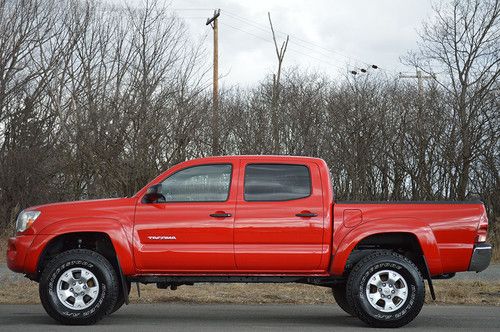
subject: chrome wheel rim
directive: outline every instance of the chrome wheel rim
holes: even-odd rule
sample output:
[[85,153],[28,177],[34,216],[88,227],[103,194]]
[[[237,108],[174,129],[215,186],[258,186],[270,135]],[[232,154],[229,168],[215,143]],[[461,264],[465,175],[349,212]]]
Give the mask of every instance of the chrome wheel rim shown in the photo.
[[90,271],[84,268],[71,268],[63,273],[59,278],[57,284],[57,295],[60,302],[69,309],[76,310],[83,310],[89,308],[97,299],[99,292],[99,282],[95,275]]
[[398,272],[391,270],[381,270],[383,271],[378,271],[371,276],[368,281],[366,287],[366,296],[371,306],[381,312],[393,312],[402,307],[408,296],[408,285],[406,281]]

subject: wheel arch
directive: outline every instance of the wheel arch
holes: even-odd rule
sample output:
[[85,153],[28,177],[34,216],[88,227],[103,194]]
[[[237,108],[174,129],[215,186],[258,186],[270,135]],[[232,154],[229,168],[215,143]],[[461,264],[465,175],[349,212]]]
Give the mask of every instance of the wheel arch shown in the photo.
[[387,223],[363,224],[354,229],[344,237],[338,246],[330,270],[331,275],[342,275],[358,261],[363,257],[371,250],[389,249],[399,251],[406,251],[406,255],[415,262],[424,274],[427,274],[427,267],[431,275],[438,275],[442,273],[442,266],[438,246],[434,235],[431,229],[426,225],[417,225],[413,224],[414,228],[406,227],[401,227],[401,222],[385,222]]
[[113,267],[120,282],[120,291],[123,295],[125,304],[129,304],[129,300],[125,277],[123,269],[123,257],[133,257],[126,255],[120,257],[117,251],[112,237],[105,231],[76,231],[59,234],[51,238],[44,247],[41,253],[38,257],[36,272],[33,277],[34,280],[39,280],[41,274],[44,268],[50,261],[54,257],[59,254],[72,249],[88,249],[96,252],[103,256]]
[[408,232],[387,232],[385,233],[378,233],[367,236],[357,243],[356,245],[349,255],[346,265],[345,270],[348,270],[364,257],[375,250],[392,250],[400,253],[407,257],[414,262],[423,274],[427,274],[425,263],[422,258],[424,254],[419,241],[415,234]]
[[47,243],[39,256],[36,270],[38,275],[42,271],[47,264],[52,258],[61,253],[69,250],[78,248],[85,249],[89,249],[99,253],[107,259],[116,269],[118,262],[116,252],[110,237],[107,233],[103,232],[83,231],[85,232],[70,232],[56,235],[50,240]]
[[133,253],[128,234],[131,234],[120,223],[112,219],[87,219],[81,218],[61,221],[53,224],[45,228],[35,238],[30,249],[31,253],[28,257],[32,260],[25,262],[27,269],[33,272],[34,280],[38,276],[50,257],[66,250],[78,248],[85,248],[97,251],[110,261],[116,267],[118,272],[128,275],[134,274],[135,270],[133,262]]

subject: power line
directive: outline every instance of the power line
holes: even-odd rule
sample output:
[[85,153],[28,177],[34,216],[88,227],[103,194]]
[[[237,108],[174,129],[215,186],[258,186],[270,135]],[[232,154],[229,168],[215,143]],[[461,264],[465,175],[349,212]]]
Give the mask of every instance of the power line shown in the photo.
[[171,10],[176,11],[213,11],[213,9],[211,8],[171,8]]
[[[351,61],[357,60],[353,62],[360,62],[368,66],[373,66],[373,63],[369,63],[355,57],[349,56],[341,52],[328,49],[320,45],[311,42],[292,34],[288,34],[281,31],[275,30],[282,35],[289,35],[295,39],[303,43],[311,45],[315,47],[331,53],[337,54]],[[245,23],[263,31],[268,32],[268,30],[261,24],[257,22],[250,20],[239,15],[228,11],[225,11],[229,16],[235,19]],[[317,50],[312,49],[303,45],[299,45],[301,44],[296,42],[294,43],[300,46],[317,52]],[[377,65],[377,69],[383,69],[378,66]]]
[[245,33],[253,36],[260,39],[265,41],[268,42],[273,43],[272,40],[269,39],[255,34],[237,27],[235,27],[231,25],[224,22],[221,22],[220,24],[231,28]]
[[[347,55],[341,52],[329,49],[301,38],[295,35],[290,34],[292,38],[291,43],[292,47],[296,46],[315,53],[323,57],[328,58],[332,56],[337,56],[342,57],[354,63],[361,63],[367,66],[366,68],[362,68],[358,65],[353,65],[354,69],[347,71],[356,76],[360,72],[365,73],[370,69],[379,69],[387,72],[389,71],[378,66],[364,61],[358,58]],[[269,31],[268,27],[239,15],[230,11],[224,10],[225,14],[232,19],[236,20],[261,31],[267,34]],[[323,59],[302,52],[295,49],[290,49],[290,51],[316,60],[328,65],[344,70],[341,66],[332,63]],[[222,24],[234,29],[271,43],[272,41],[249,31],[242,29],[226,23],[220,22]],[[173,10],[186,11],[203,11],[212,10],[209,8],[173,8]],[[277,33],[283,36],[287,36],[288,34],[282,31],[276,30]]]
[[[293,39],[291,40],[291,44],[292,44],[310,51],[318,53],[325,57],[329,57],[332,55],[321,52],[317,52],[319,51],[315,49],[297,42]],[[269,31],[268,29],[264,29],[258,26],[248,23],[247,24],[254,27],[264,32],[269,33]],[[285,36],[287,35],[280,32],[281,35]],[[230,16],[234,18],[233,15],[230,15]],[[241,20],[240,20],[240,21],[244,22]]]
[[[327,65],[343,70],[345,70],[345,68],[340,67],[340,66],[324,60],[325,59],[318,58],[311,55],[293,49],[289,49],[290,52],[296,53],[300,55],[305,56],[318,61]],[[273,43],[273,41],[267,38],[260,36],[248,31],[242,29],[223,22],[220,23],[220,24],[231,28],[247,34],[255,37],[267,42],[272,43]]]
[[[318,50],[305,45],[310,45],[316,48],[318,48],[326,52],[336,54],[341,57],[345,58],[352,62],[359,62],[369,67],[373,66],[373,63],[369,63],[355,57],[347,55],[339,51],[332,50],[319,45],[301,38],[293,34],[289,34],[279,30],[275,31],[283,36],[289,35],[294,38],[293,43],[296,45],[303,48],[314,52],[319,53]],[[269,32],[268,27],[260,23],[251,20],[228,10],[223,10],[227,15],[232,18],[267,33]],[[210,10],[210,8],[173,8],[173,10]],[[386,70],[381,68],[377,65],[377,69]],[[328,56],[324,53],[322,53],[323,56]]]
[[[283,36],[289,36],[293,37],[292,43],[297,46],[313,52],[318,53],[325,57],[334,54],[355,63],[358,62],[364,64],[368,68],[359,68],[350,72],[353,74],[357,73],[357,69],[364,74],[369,68],[378,69],[392,73],[394,72],[368,62],[356,57],[351,56],[339,51],[329,49],[325,47],[301,38],[293,34],[289,34],[282,31],[276,30],[277,33]],[[267,33],[269,31],[267,26],[249,19],[233,12],[226,10],[223,11],[227,14],[227,16]],[[195,8],[172,8],[173,11],[204,11],[213,10],[210,8],[199,7]],[[263,38],[247,31],[243,31],[233,26],[229,26],[232,28],[254,36],[261,39]],[[318,49],[322,50],[331,54],[329,54],[319,52]],[[304,53],[294,50],[297,53],[304,55]],[[314,58],[310,54],[309,57]],[[311,46],[316,48],[309,47]]]

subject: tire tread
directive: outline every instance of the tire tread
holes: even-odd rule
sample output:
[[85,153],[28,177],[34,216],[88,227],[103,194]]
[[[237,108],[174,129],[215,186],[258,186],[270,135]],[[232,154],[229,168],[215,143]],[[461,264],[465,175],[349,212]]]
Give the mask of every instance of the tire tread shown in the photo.
[[[49,316],[65,325],[90,325],[94,324],[109,314],[110,314],[118,299],[119,293],[118,281],[115,270],[107,259],[98,253],[94,251],[86,249],[71,249],[56,256],[48,263],[42,272],[39,285],[39,292],[41,303]],[[98,309],[95,313],[84,318],[76,319],[72,319],[59,314],[56,309],[51,305],[50,300],[46,295],[43,287],[46,287],[52,271],[65,262],[78,259],[83,260],[93,260],[99,264],[103,271],[103,273],[107,273],[111,281],[108,290],[107,306]]]
[[[425,298],[425,287],[424,280],[420,271],[413,261],[412,261],[407,257],[395,252],[391,250],[377,250],[361,259],[353,268],[350,273],[347,280],[346,287],[347,300],[350,306],[355,312],[356,316],[372,327],[393,328],[404,326],[413,320],[417,316],[421,309]],[[401,261],[413,268],[417,274],[418,281],[424,285],[423,290],[423,298],[421,300],[422,305],[417,305],[413,310],[413,311],[396,321],[382,321],[374,318],[366,313],[357,306],[354,300],[353,290],[358,286],[354,284],[356,275],[360,275],[365,268],[367,264],[371,263],[374,260],[384,256],[397,261]]]

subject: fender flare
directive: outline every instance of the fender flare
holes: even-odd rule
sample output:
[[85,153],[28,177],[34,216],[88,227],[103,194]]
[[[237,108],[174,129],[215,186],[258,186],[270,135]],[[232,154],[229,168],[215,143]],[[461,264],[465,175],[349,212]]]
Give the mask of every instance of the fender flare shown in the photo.
[[25,262],[30,266],[38,267],[38,261],[43,251],[50,242],[56,238],[65,234],[74,233],[105,233],[110,239],[117,257],[117,261],[121,270],[125,276],[135,274],[135,267],[133,257],[133,251],[131,238],[132,229],[127,230],[124,224],[113,218],[78,217],[76,218],[62,219],[47,226],[37,233],[35,238],[31,246],[31,250],[33,254],[27,255],[34,258],[37,262]]
[[[407,233],[415,236],[418,241],[423,253],[431,275],[438,275],[443,273],[440,254],[436,239],[430,226],[424,222],[418,220],[406,218],[393,218],[391,219],[379,219],[362,223],[348,232],[340,241],[333,254],[332,264],[330,268],[330,274],[339,276],[343,274],[348,259],[351,253],[358,244],[364,239],[370,236],[379,234],[400,233]],[[342,234],[343,226],[335,233]]]

